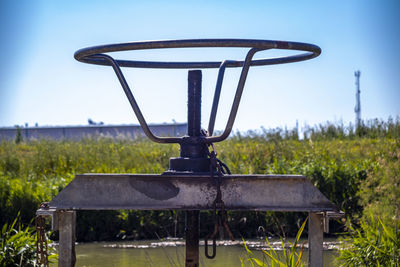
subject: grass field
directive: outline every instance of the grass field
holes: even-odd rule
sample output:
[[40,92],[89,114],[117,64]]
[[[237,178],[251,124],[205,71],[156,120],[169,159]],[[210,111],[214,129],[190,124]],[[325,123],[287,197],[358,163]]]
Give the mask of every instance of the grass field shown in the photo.
[[[394,217],[398,219],[400,193],[399,189],[400,177],[400,123],[398,119],[385,121],[370,121],[355,131],[340,125],[326,124],[308,128],[305,132],[305,138],[299,141],[297,129],[285,130],[281,129],[265,130],[243,134],[236,134],[226,141],[215,145],[220,159],[227,164],[233,173],[248,174],[304,174],[334,203],[343,210],[351,221],[356,222],[367,210],[384,218]],[[0,223],[12,222],[19,212],[23,223],[30,224],[40,203],[50,200],[72,180],[77,173],[161,173],[167,169],[169,157],[179,156],[179,147],[175,145],[167,145],[155,144],[145,140],[119,140],[103,138],[97,138],[78,141],[63,141],[41,140],[25,142],[21,140],[0,143]],[[77,238],[82,241],[153,238],[175,235],[182,236],[184,232],[184,213],[174,211],[123,211],[93,212],[87,211],[78,213]],[[306,215],[301,213],[253,212],[229,212],[229,220],[235,235],[251,238],[256,236],[258,227],[263,226],[270,234],[294,236]],[[202,222],[201,235],[208,233],[212,223],[212,216],[206,212],[201,215]],[[337,222],[332,224],[332,232],[342,232],[347,229],[343,223]]]

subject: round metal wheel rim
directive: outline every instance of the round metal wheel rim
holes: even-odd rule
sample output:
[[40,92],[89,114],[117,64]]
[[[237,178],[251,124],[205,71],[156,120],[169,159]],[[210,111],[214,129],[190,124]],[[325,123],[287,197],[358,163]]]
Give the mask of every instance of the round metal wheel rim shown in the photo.
[[[95,56],[97,54],[126,51],[155,49],[176,48],[215,48],[219,47],[236,48],[253,48],[259,51],[271,49],[290,50],[301,51],[306,52],[290,56],[252,60],[250,66],[257,66],[281,64],[302,61],[317,57],[321,53],[321,49],[316,45],[305,43],[268,40],[240,39],[187,39],[185,40],[143,41],[104,45],[89,47],[78,50],[74,56],[77,60],[85,63],[110,66],[109,61]],[[119,66],[123,67],[146,68],[168,68],[172,69],[211,68],[219,68],[222,61],[190,62],[177,62],[155,61],[116,60]],[[244,61],[229,61],[225,67],[243,67]]]

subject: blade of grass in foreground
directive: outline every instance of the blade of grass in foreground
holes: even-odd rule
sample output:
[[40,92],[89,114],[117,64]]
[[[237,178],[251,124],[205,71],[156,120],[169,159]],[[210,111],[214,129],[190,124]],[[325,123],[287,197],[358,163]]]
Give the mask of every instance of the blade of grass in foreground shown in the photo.
[[[263,249],[262,251],[271,261],[270,266],[289,267],[303,266],[302,259],[304,247],[304,244],[302,244],[299,253],[296,252],[296,248],[299,242],[301,236],[303,232],[308,219],[308,216],[301,226],[297,234],[294,242],[292,243],[289,242],[290,248],[286,251],[287,248],[283,239],[281,238],[281,242],[283,258],[283,261],[279,259],[278,253],[270,243],[266,236],[266,243],[270,251]],[[255,262],[259,266],[267,266],[269,265],[256,258],[253,252],[248,248],[246,243],[243,238],[243,242],[248,256],[253,267]]]

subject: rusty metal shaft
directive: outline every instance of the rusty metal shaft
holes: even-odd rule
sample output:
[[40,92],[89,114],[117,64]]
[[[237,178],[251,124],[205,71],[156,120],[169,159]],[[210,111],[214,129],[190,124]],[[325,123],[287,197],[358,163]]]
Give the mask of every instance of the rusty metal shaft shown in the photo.
[[186,248],[185,267],[199,267],[199,210],[191,210],[186,212]]
[[[188,134],[189,138],[201,138],[201,90],[202,74],[201,70],[193,70],[188,72]],[[185,267],[199,267],[199,210],[191,210],[186,212],[186,252]],[[201,141],[200,143],[187,146],[181,144],[181,157],[196,158],[207,158],[205,143],[204,145]]]
[[192,137],[201,135],[201,101],[202,79],[202,74],[201,70],[193,70],[188,72],[188,136]]

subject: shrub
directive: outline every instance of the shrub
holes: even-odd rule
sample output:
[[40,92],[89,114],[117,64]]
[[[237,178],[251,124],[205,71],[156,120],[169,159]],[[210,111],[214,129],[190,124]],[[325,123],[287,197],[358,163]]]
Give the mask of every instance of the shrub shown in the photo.
[[[20,221],[20,217],[19,212],[14,220],[11,224],[6,223],[2,226],[0,236],[0,267],[4,267],[21,266],[27,267],[36,266],[36,242],[37,238],[36,234],[35,229],[29,226],[24,227]],[[48,259],[50,263],[58,257],[56,251],[54,247],[48,247]]]
[[383,221],[388,223],[400,220],[400,139],[391,141],[391,147],[384,155],[380,155],[376,162],[375,167],[369,170],[367,178],[361,186],[358,194],[360,195],[361,203],[365,208],[366,212],[365,220],[368,220],[369,213],[379,216]]
[[350,235],[343,239],[344,242],[338,259],[342,266],[348,266],[352,267],[359,266],[400,266],[400,233],[399,224],[395,223],[394,227],[389,226],[383,222],[379,217],[376,221],[371,213],[369,221],[361,221],[361,225],[360,230],[350,225]]
[[34,266],[35,262],[36,248],[35,244],[36,240],[35,236],[32,230],[28,227],[23,230],[20,224],[17,229],[16,227],[18,216],[12,224],[4,224],[1,230],[0,245],[0,266],[4,267],[19,266]]

